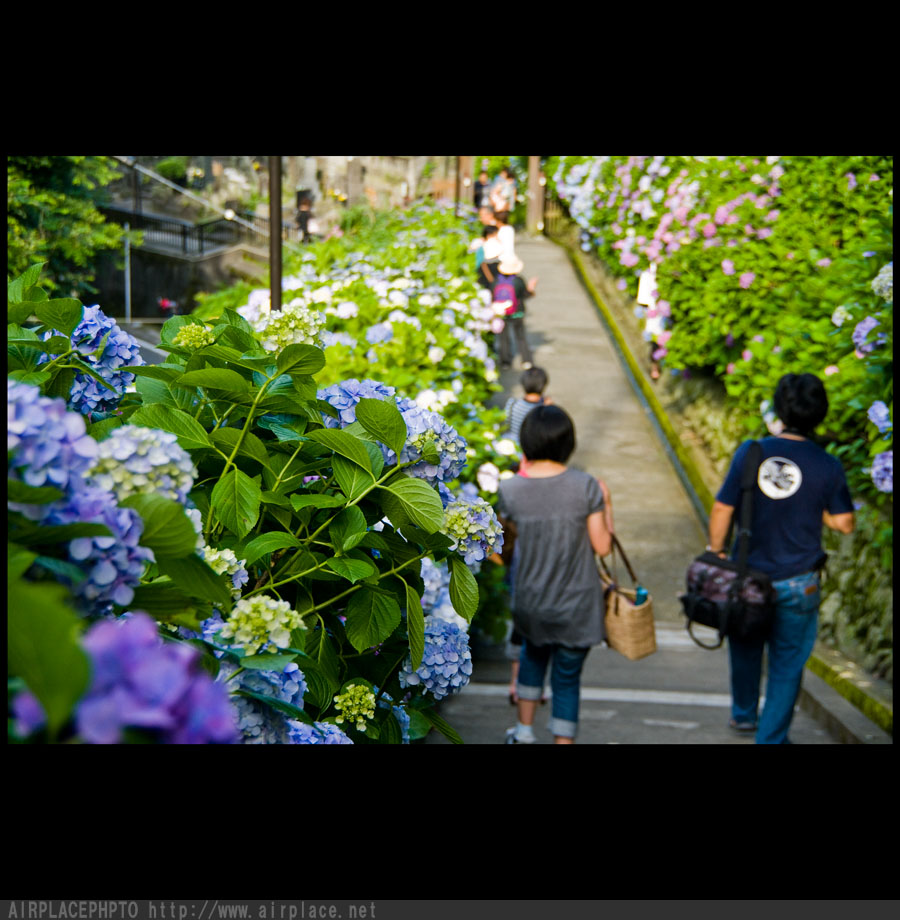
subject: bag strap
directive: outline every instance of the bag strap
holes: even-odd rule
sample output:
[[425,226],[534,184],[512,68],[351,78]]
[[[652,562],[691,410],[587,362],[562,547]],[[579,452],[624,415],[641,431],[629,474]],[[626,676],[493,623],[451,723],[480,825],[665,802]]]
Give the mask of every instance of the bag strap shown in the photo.
[[[759,441],[753,441],[749,449],[743,470],[741,483],[742,497],[740,509],[740,526],[738,532],[738,557],[737,562],[739,574],[743,576],[746,572],[749,549],[749,539],[751,532],[753,501],[754,492],[762,459],[762,447]],[[730,544],[734,523],[733,518],[729,528],[726,546]]]
[[[615,563],[615,553],[617,549],[622,559],[627,570],[634,584],[638,585],[638,580],[629,562],[622,546],[615,534],[611,534],[613,563]],[[602,556],[597,556],[605,574],[615,582],[617,581],[609,570],[605,561]]]

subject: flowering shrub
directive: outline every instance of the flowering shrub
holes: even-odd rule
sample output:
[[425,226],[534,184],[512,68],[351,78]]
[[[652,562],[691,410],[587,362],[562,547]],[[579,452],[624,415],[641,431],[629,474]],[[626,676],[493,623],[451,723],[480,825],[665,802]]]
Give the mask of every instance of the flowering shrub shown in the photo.
[[[770,404],[778,379],[787,372],[811,372],[823,379],[829,399],[829,414],[817,434],[826,449],[841,459],[858,509],[859,531],[881,556],[881,569],[890,573],[892,537],[892,157],[659,157],[610,157],[551,157],[546,169],[550,182],[580,228],[582,250],[596,252],[622,292],[638,297],[641,276],[650,282],[635,309],[653,357],[673,374],[718,379],[726,392],[726,412],[741,421],[748,438],[782,430]],[[890,648],[890,611],[879,642]]]
[[[42,708],[47,726],[32,738],[99,740],[80,716],[96,704],[108,719],[103,740],[149,740],[264,743],[405,743],[436,727],[458,740],[433,707],[450,685],[458,689],[471,671],[467,628],[479,604],[475,573],[462,558],[501,539],[487,505],[473,503],[473,454],[495,459],[503,413],[482,408],[497,378],[484,339],[483,299],[468,280],[467,231],[450,216],[426,211],[393,224],[392,243],[366,253],[348,249],[350,237],[309,248],[285,271],[286,310],[267,314],[266,299],[242,288],[216,296],[232,304],[169,319],[161,329],[162,364],[119,364],[115,372],[134,375],[134,385],[112,390],[101,411],[85,412],[71,381],[80,372],[98,382],[74,338],[86,321],[108,329],[103,312],[71,301],[49,301],[40,289],[38,265],[10,285],[9,479],[10,671],[22,736]],[[172,676],[202,663],[203,680],[173,679],[186,693],[165,701],[169,722],[158,713],[163,697],[114,709],[125,698],[114,683],[95,684],[99,671],[86,640],[102,627],[99,636],[140,633],[145,649],[160,648]],[[437,640],[435,622],[453,627],[443,671],[406,684],[400,679],[405,664],[414,675]],[[425,616],[423,560],[445,571],[438,607],[458,622]],[[393,336],[370,347],[402,350],[373,356],[348,351],[347,340],[365,342],[365,328],[389,322]],[[450,534],[444,512],[463,496],[473,530]]]

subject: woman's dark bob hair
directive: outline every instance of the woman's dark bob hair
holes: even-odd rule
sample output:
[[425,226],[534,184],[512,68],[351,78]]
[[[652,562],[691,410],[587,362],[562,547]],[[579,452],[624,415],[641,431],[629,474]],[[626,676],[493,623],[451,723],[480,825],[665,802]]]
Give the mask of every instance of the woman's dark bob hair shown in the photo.
[[530,461],[548,460],[564,464],[575,449],[575,432],[572,420],[564,410],[555,405],[539,405],[527,413],[520,428],[520,444],[524,455]]
[[776,387],[774,398],[774,410],[786,427],[804,434],[810,434],[824,419],[828,410],[828,401],[824,385],[818,377],[810,373],[799,374],[790,373],[781,377]]

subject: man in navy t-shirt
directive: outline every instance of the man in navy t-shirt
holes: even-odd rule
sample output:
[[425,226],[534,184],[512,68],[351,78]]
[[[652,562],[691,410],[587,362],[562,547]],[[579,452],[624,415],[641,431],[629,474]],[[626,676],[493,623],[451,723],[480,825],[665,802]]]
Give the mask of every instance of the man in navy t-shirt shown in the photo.
[[[785,427],[779,436],[762,439],[762,459],[756,479],[747,566],[770,575],[777,595],[775,623],[767,641],[748,644],[729,638],[732,697],[731,727],[739,731],[756,731],[756,743],[788,743],[787,736],[805,665],[815,642],[820,595],[819,570],[826,559],[821,544],[822,524],[842,533],[852,533],[854,523],[852,502],[841,463],[808,438],[827,413],[828,402],[822,382],[812,374],[788,374],[780,379],[775,392],[775,410]],[[710,513],[708,550],[724,555],[729,524],[740,501],[742,472],[751,441],[740,445]],[[766,705],[757,723],[757,717],[763,646],[767,643],[769,659]],[[736,541],[731,557],[736,558]]]

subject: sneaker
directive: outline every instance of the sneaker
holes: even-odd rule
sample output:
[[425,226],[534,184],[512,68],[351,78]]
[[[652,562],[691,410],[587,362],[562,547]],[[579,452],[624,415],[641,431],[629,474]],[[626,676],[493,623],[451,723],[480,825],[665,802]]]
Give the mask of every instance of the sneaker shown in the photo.
[[728,724],[729,728],[737,732],[746,733],[755,732],[757,729],[757,724],[753,722],[741,721],[737,721],[733,718],[730,718]]
[[519,740],[516,736],[516,728],[513,727],[506,730],[506,737],[505,744],[515,744],[520,743],[529,744],[534,743],[535,739],[524,741]]

